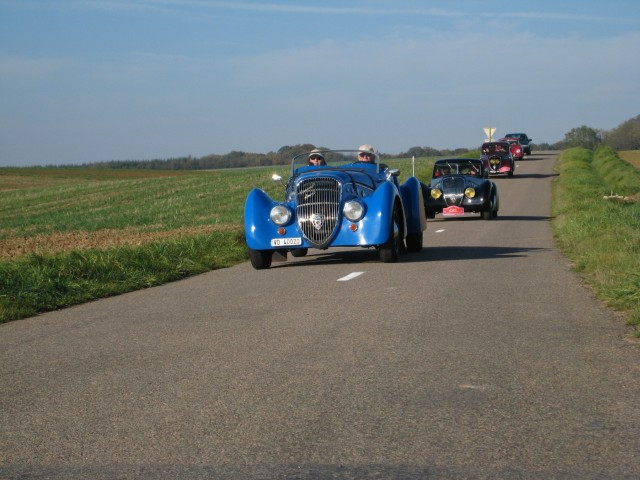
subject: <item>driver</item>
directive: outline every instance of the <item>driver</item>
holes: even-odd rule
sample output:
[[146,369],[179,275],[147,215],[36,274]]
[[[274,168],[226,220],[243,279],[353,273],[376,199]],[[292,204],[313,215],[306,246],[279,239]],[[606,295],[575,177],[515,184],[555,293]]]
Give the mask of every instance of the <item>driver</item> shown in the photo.
[[326,165],[326,162],[323,155],[322,154],[321,150],[317,149],[315,149],[310,152],[308,159],[308,165],[313,166],[322,166]]

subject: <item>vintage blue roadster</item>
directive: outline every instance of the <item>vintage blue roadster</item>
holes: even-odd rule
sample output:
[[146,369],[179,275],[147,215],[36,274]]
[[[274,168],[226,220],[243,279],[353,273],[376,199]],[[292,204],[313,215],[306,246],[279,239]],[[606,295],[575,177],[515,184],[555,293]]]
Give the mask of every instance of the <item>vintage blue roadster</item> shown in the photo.
[[[295,257],[307,255],[308,248],[325,249],[332,247],[356,247],[377,248],[382,262],[396,262],[401,251],[417,252],[421,250],[426,222],[421,184],[416,177],[409,177],[401,186],[398,181],[399,172],[382,165],[377,153],[358,150],[316,150],[295,156],[292,160],[290,176],[285,185],[284,199],[280,201],[273,200],[261,189],[253,188],[245,201],[244,216],[245,236],[252,266],[256,269],[270,268],[274,252],[282,259],[289,252]],[[274,181],[282,181],[281,177],[274,175]]]

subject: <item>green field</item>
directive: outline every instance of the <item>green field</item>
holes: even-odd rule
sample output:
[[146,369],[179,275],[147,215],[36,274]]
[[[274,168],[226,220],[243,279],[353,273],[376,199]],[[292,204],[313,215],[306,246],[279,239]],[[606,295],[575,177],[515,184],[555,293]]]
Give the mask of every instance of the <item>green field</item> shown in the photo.
[[[255,186],[263,189],[275,199],[282,198],[282,186],[270,180],[272,172],[288,176],[288,167],[278,167],[198,171],[123,170],[76,168],[0,168],[0,323],[94,299],[151,286],[244,261],[248,258],[243,236],[243,205],[249,190]],[[387,161],[390,166],[401,169],[401,180],[412,174],[413,167],[410,159]],[[428,178],[433,159],[416,159],[416,174]]]

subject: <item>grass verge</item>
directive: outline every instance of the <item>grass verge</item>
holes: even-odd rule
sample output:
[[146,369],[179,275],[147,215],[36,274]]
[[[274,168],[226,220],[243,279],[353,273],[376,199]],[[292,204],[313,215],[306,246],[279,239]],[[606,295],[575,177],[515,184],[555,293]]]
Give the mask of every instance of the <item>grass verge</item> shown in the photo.
[[640,202],[608,200],[604,198],[613,195],[636,197],[640,191],[640,173],[631,165],[621,159],[609,147],[599,147],[595,152],[580,148],[565,150],[560,157],[557,166],[559,174],[553,186],[553,228],[558,246],[573,263],[575,269],[594,290],[598,298],[614,309],[626,313],[629,325],[635,326],[635,335],[640,337]]
[[0,262],[0,323],[97,299],[157,285],[214,269],[230,266],[245,260],[247,255],[241,230],[216,232],[207,235],[184,237],[149,243],[143,246],[131,246],[108,249],[96,249],[76,250],[50,255],[30,254],[13,261]]

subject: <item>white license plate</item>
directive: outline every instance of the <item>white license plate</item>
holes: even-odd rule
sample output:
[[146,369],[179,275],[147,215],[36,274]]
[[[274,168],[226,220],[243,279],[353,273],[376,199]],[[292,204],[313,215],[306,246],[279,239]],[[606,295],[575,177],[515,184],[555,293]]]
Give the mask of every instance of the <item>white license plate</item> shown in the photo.
[[292,238],[276,238],[271,240],[271,247],[278,247],[297,246],[302,245],[302,237],[294,237]]

